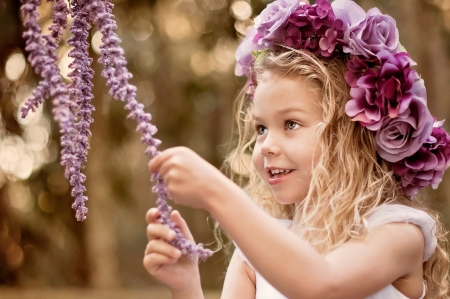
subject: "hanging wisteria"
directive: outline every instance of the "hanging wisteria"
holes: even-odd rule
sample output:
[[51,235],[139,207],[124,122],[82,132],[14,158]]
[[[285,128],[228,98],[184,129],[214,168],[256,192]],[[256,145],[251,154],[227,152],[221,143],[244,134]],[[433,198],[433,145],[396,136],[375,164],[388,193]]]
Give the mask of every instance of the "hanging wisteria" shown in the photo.
[[[101,76],[106,77],[109,94],[117,100],[126,102],[125,109],[130,111],[128,117],[138,121],[137,131],[142,134],[141,140],[146,146],[145,153],[153,157],[159,153],[157,149],[161,141],[152,137],[158,129],[150,123],[151,115],[143,111],[144,105],[136,101],[136,87],[127,82],[133,75],[128,71],[123,49],[120,45],[121,41],[116,34],[117,26],[112,12],[113,4],[107,0],[70,0],[70,9],[63,0],[46,0],[53,3],[53,24],[49,27],[50,33],[41,37],[41,29],[37,21],[39,16],[37,11],[41,0],[21,0],[25,31],[26,49],[29,53],[28,60],[35,72],[43,78],[21,110],[24,119],[30,110],[34,111],[45,99],[52,98],[54,119],[59,123],[61,135],[61,163],[65,168],[65,175],[72,187],[72,195],[75,199],[72,208],[76,210],[77,221],[85,221],[88,210],[85,205],[88,198],[84,195],[86,178],[82,171],[86,162],[89,146],[90,126],[93,121],[91,114],[94,108],[91,104],[94,72],[90,67],[93,61],[88,54],[89,45],[88,40],[90,27],[95,25],[102,34],[101,56],[99,62],[105,66]],[[196,245],[185,238],[180,230],[170,219],[171,208],[167,203],[169,196],[160,174],[152,174],[152,180],[157,181],[152,191],[158,194],[157,204],[160,211],[162,222],[177,232],[177,237],[170,243],[192,258],[195,254],[201,259],[205,259],[213,254],[209,249],[205,249],[201,243]],[[60,38],[67,26],[67,17],[70,12],[73,19],[70,29],[71,36],[67,43],[73,48],[68,55],[75,60],[68,66],[73,70],[69,75],[71,83],[67,86],[60,75],[57,60],[56,50],[59,46]]]

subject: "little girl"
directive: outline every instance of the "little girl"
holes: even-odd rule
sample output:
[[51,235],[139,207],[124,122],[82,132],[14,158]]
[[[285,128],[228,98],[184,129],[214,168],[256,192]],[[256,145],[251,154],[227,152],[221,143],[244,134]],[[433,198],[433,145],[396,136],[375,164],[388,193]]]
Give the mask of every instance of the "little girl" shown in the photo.
[[[278,0],[268,5],[247,31],[246,37],[237,50],[237,75],[247,75],[249,81],[237,100],[238,143],[226,160],[232,175],[232,181],[188,148],[172,148],[164,151],[150,162],[150,171],[160,173],[175,203],[207,210],[236,245],[225,279],[221,298],[256,299],[301,298],[390,299],[447,298],[449,261],[445,248],[445,232],[436,215],[425,208],[416,194],[419,189],[428,185],[437,186],[450,163],[450,137],[442,127],[443,122],[435,122],[426,105],[426,95],[423,81],[411,67],[415,64],[399,43],[395,21],[375,8],[366,12],[350,0],[335,0],[332,5],[326,0],[319,0],[313,5],[292,0]],[[197,259],[190,260],[168,243],[176,233],[160,223],[158,209],[150,209],[147,214],[149,242],[145,252],[144,265],[148,272],[171,289],[172,298],[203,298]],[[189,239],[193,240],[188,228],[178,212],[174,211],[171,217]]]

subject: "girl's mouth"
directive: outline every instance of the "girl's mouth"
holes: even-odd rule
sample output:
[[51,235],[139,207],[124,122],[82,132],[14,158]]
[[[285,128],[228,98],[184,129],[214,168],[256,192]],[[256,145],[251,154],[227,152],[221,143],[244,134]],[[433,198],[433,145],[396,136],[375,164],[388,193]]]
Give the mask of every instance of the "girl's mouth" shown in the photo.
[[276,172],[272,171],[269,171],[269,179],[268,181],[270,185],[274,185],[279,183],[283,181],[285,179],[291,174],[293,170],[285,170],[283,171]]

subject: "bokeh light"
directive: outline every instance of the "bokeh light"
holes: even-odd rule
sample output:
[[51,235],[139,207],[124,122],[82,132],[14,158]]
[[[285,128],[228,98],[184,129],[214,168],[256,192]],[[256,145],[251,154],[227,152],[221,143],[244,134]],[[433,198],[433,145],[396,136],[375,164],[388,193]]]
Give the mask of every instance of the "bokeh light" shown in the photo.
[[8,185],[8,194],[9,204],[14,208],[22,212],[30,212],[34,207],[35,203],[30,191],[27,186],[20,182],[16,182]]
[[45,191],[41,191],[39,194],[38,199],[38,205],[40,209],[46,213],[50,213],[49,214],[54,212],[56,208],[56,204],[55,200],[49,193]]
[[239,1],[235,1],[231,6],[231,10],[234,17],[238,20],[244,20],[250,18],[252,14],[252,9],[251,5],[248,2],[240,0]]
[[24,84],[20,86],[19,86],[17,90],[16,89],[15,97],[13,97],[13,103],[14,103],[16,107],[21,107],[25,102],[31,95],[32,94],[32,90],[30,86],[25,84]]
[[174,41],[180,41],[189,37],[192,33],[192,27],[189,21],[186,17],[182,16],[173,16],[171,17],[167,17],[165,22],[164,25],[165,31],[168,37]]
[[253,22],[249,19],[245,19],[247,20],[236,20],[234,24],[234,27],[238,33],[244,36],[246,32],[246,29],[250,26],[251,26]]
[[137,90],[137,100],[141,103],[146,107],[150,106],[154,101],[155,99],[155,95],[154,88],[151,82],[147,81],[141,81],[136,84]]
[[100,47],[102,43],[101,39],[102,37],[102,35],[100,31],[95,31],[93,35],[92,36],[91,42],[91,46],[93,50],[96,54],[100,54]]
[[1,142],[0,147],[0,167],[2,171],[8,174],[12,174],[18,178],[24,180],[28,178],[31,174],[33,167],[33,156],[31,152],[27,147],[21,137],[17,136],[9,136]]
[[73,48],[69,47],[63,50],[62,48],[62,53],[63,53],[62,57],[59,63],[60,74],[66,79],[70,81],[72,80],[68,77],[68,76],[72,70],[69,67],[69,66],[74,60],[73,58],[68,56],[68,55]]
[[214,67],[214,62],[211,58],[208,52],[204,51],[197,51],[191,56],[190,63],[191,68],[194,73],[198,76],[203,76],[207,75],[213,71]]
[[153,26],[148,20],[144,19],[137,19],[133,24],[131,30],[131,34],[134,39],[138,41],[144,41],[148,39],[153,33]]
[[213,11],[215,10],[219,10],[225,8],[227,4],[227,0],[203,0],[203,5],[208,9]]
[[5,252],[6,259],[9,265],[10,266],[14,268],[19,267],[23,262],[24,256],[23,251],[19,244],[18,244],[14,242],[10,242],[7,246]]
[[137,70],[142,74],[146,75],[152,73],[155,69],[156,64],[155,63],[155,58],[153,53],[149,51],[142,51],[144,52],[140,52],[135,58],[134,61],[134,65]]
[[5,68],[5,72],[6,76],[9,80],[14,81],[18,80],[23,74],[26,68],[26,61],[24,55],[20,53],[14,53],[9,56],[6,62]]

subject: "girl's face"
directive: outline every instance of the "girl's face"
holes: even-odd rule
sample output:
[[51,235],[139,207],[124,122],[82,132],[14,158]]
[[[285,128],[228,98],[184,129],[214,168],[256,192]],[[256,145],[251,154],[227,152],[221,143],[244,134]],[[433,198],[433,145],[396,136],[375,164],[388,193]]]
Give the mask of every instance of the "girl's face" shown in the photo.
[[313,159],[317,160],[320,153],[316,148],[318,137],[316,126],[322,121],[322,109],[319,104],[321,99],[318,94],[312,91],[301,78],[286,78],[266,71],[262,76],[261,80],[255,91],[253,109],[252,109],[254,125],[257,136],[252,158],[254,165],[262,178],[270,187],[276,201],[282,204],[299,203],[306,195],[310,186]]

